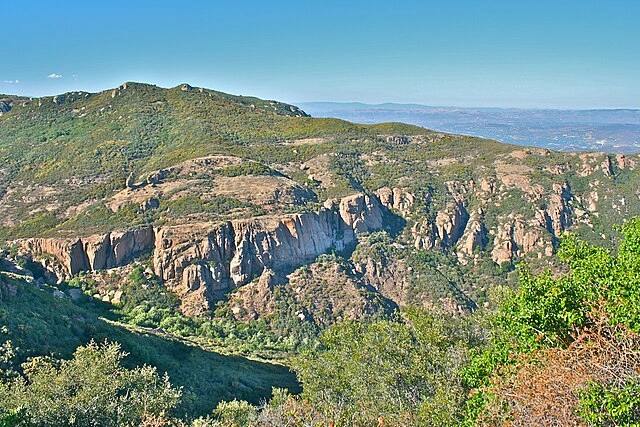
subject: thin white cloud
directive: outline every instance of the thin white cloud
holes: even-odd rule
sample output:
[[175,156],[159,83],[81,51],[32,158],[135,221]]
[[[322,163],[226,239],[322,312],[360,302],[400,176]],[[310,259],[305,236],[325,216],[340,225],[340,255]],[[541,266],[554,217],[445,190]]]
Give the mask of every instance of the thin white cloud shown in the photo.
[[58,79],[64,77],[60,74],[53,73],[47,76],[47,77],[51,79]]
[[20,80],[16,80],[18,79],[14,80],[3,80],[3,83],[8,84],[19,84],[20,82]]

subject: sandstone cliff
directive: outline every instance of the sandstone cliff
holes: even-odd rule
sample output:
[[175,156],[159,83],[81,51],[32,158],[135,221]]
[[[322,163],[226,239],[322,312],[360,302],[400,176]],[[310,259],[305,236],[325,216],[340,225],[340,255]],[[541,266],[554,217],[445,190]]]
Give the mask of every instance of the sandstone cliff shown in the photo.
[[152,249],[154,242],[154,232],[152,228],[148,227],[131,231],[115,232],[76,239],[54,238],[30,238],[18,242],[22,249],[32,254],[48,254],[61,264],[66,274],[73,275],[82,271],[92,271],[111,268],[122,265],[137,255]]
[[182,226],[160,228],[156,232],[154,263],[156,274],[176,287],[179,293],[185,296],[190,311],[205,307],[219,293],[247,283],[267,270],[290,271],[299,266],[311,262],[319,255],[333,249],[340,251],[356,243],[356,232],[367,232],[383,227],[383,208],[377,197],[357,194],[335,202],[329,202],[317,212],[229,221],[222,224],[194,228]]
[[202,224],[148,228],[122,232],[115,232],[76,239],[54,238],[30,238],[18,242],[24,251],[34,254],[49,254],[62,265],[67,276],[83,271],[94,271],[119,266],[140,253],[152,250],[155,273],[178,291],[184,298],[188,311],[197,311],[208,306],[209,302],[220,293],[244,284],[268,270],[291,270],[332,249],[340,251],[356,243],[356,233],[376,230],[383,226],[384,207],[375,195],[356,194],[327,204],[317,212],[262,217],[230,221],[219,224]]
[[[209,308],[211,303],[233,288],[243,286],[260,277],[262,283],[272,283],[270,271],[280,277],[332,250],[341,251],[356,246],[360,233],[392,228],[391,219],[402,218],[404,228],[397,241],[421,251],[436,250],[454,254],[462,264],[472,266],[485,257],[500,265],[527,257],[539,259],[552,255],[562,233],[578,225],[593,228],[604,202],[621,213],[628,208],[627,198],[612,197],[604,183],[617,177],[623,169],[633,169],[637,165],[634,159],[618,156],[614,159],[598,154],[576,155],[578,166],[556,165],[547,167],[553,182],[543,186],[530,180],[533,167],[518,164],[530,155],[519,150],[495,160],[493,172],[477,178],[445,180],[441,189],[414,194],[409,188],[381,188],[368,195],[360,193],[338,199],[328,199],[318,211],[293,214],[274,213],[256,217],[215,222],[191,220],[152,228],[109,233],[79,238],[33,238],[20,241],[20,247],[33,254],[48,253],[61,265],[66,275],[121,266],[140,253],[152,252],[154,272],[182,297],[184,310],[194,313]],[[408,277],[413,274],[402,259],[395,259],[386,264],[372,259],[361,259],[353,267],[365,284],[398,303],[407,300]],[[181,165],[185,176],[198,176],[212,167],[221,168],[240,164],[237,158],[218,156],[192,160]],[[162,181],[169,172],[159,171],[146,180],[151,184],[132,190],[122,190],[125,196],[132,192],[158,191],[170,193],[172,181]],[[589,183],[579,191],[572,189],[565,175],[571,168],[574,175],[585,179]],[[260,313],[259,308],[246,311]],[[284,183],[288,178],[276,177]],[[439,162],[447,167],[446,159]]]

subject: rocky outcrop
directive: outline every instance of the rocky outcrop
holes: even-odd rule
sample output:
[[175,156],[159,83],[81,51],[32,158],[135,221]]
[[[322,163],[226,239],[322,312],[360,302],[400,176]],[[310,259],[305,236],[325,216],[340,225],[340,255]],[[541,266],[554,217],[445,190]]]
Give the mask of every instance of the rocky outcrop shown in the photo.
[[380,260],[375,260],[368,258],[354,264],[355,269],[362,277],[364,281],[382,295],[402,306],[406,306],[415,303],[411,298],[410,292],[411,288],[410,283],[411,272],[408,268],[404,260],[396,260],[390,263]]
[[439,211],[436,217],[435,226],[437,237],[440,241],[442,246],[451,246],[456,243],[463,234],[467,225],[469,219],[469,215],[462,202],[456,202],[448,205],[443,211]]
[[610,177],[614,175],[614,172],[613,165],[609,156],[605,156],[605,157],[601,165],[601,170],[603,171],[604,175]]
[[122,265],[137,255],[152,249],[154,244],[154,232],[151,227],[121,232],[115,232],[83,238],[72,239],[58,238],[34,238],[23,240],[17,242],[22,249],[32,254],[48,254],[54,257],[64,268],[64,272],[70,276],[82,271],[93,271],[111,268]]
[[558,237],[568,228],[572,225],[572,208],[570,203],[573,197],[568,184],[564,183],[565,184],[553,184],[552,191],[547,208],[543,213],[545,217],[546,228],[557,237]]
[[[468,262],[469,257],[475,257],[478,250],[483,250],[493,240],[491,256],[496,263],[510,262],[529,254],[539,257],[551,255],[558,238],[574,224],[574,200],[581,201],[572,194],[570,186],[566,183],[554,183],[546,194],[536,192],[536,197],[541,203],[543,207],[528,214],[510,212],[497,218],[497,224],[488,230],[484,219],[485,211],[492,208],[491,204],[499,205],[504,199],[508,185],[488,179],[481,179],[477,185],[473,180],[447,183],[449,201],[445,203],[444,208],[433,211],[426,217],[418,214],[411,226],[411,232],[415,249],[424,250],[453,248],[457,253],[459,260],[464,263]],[[383,205],[399,213],[407,219],[415,218],[413,213],[421,210],[414,207],[416,197],[404,189],[382,188],[376,192]],[[426,201],[426,212],[433,208],[430,195]],[[629,166],[627,161],[622,157],[615,160],[620,165]],[[466,205],[474,200],[475,208],[470,214]],[[585,201],[597,200],[597,193],[590,199],[586,196]],[[590,207],[595,209],[595,203],[590,203]],[[614,166],[609,162],[611,170]],[[528,193],[524,193],[525,200]]]
[[386,138],[386,142],[388,143],[392,143],[400,145],[405,145],[410,143],[411,141],[409,137],[405,136],[402,136],[394,135],[392,136],[387,136]]
[[158,184],[167,177],[167,176],[175,171],[175,168],[168,168],[166,169],[161,169],[153,172],[148,175],[147,179],[147,183],[150,185],[156,185]]
[[343,228],[359,232],[366,232],[382,228],[383,224],[383,214],[381,202],[377,197],[360,194],[356,194],[342,199],[338,205],[338,209],[340,218],[344,224]]
[[550,237],[541,227],[539,223],[537,228],[521,217],[517,217],[508,222],[504,222],[498,227],[494,241],[494,245],[491,255],[493,260],[499,265],[508,262],[512,262],[515,258],[536,252],[540,258],[543,254],[549,256],[552,254],[553,248]]
[[616,163],[618,168],[623,169],[627,168],[628,167],[632,169],[635,167],[635,161],[626,157],[624,154],[617,154],[616,157]]
[[[264,217],[229,221],[221,224],[182,225],[158,228],[155,233],[154,267],[156,274],[190,298],[192,307],[206,307],[206,302],[232,288],[244,285],[270,271],[291,271],[301,265],[310,263],[319,255],[331,249],[342,250],[356,242],[358,232],[367,232],[384,228],[386,211],[390,209],[410,219],[415,208],[416,197],[405,189],[382,188],[373,195],[358,194],[338,200],[328,200],[318,212]],[[450,187],[451,200],[440,210],[412,226],[416,248],[424,250],[435,248],[455,248],[459,255],[473,257],[478,250],[483,250],[493,238],[491,256],[496,263],[509,262],[531,253],[541,256],[551,254],[555,238],[572,225],[572,195],[568,184],[555,184],[549,194],[545,208],[537,210],[532,219],[517,213],[499,218],[498,227],[488,230],[484,221],[484,208],[478,207],[470,214],[467,210],[465,196],[474,195],[486,203],[487,191],[494,192],[493,184],[488,181],[476,186],[474,182]],[[385,266],[364,263],[359,268],[373,286],[390,297],[399,297],[385,287],[383,281],[375,279],[388,275],[377,272]]]
[[1,115],[10,111],[11,109],[11,104],[7,102],[3,101],[0,101],[0,115]]
[[339,202],[330,203],[317,212],[229,221],[222,224],[197,228],[180,226],[157,228],[155,239],[154,266],[156,274],[168,282],[179,284],[181,293],[191,293],[204,289],[201,294],[206,297],[218,292],[247,283],[267,270],[279,271],[288,270],[312,261],[319,255],[331,249],[342,250],[356,242],[356,232],[369,232],[383,227],[383,207],[377,197],[359,194],[344,198]]
[[480,209],[472,214],[465,229],[464,233],[458,246],[459,251],[469,256],[473,256],[475,251],[484,249],[488,242],[488,233],[483,220],[483,213],[482,209]]
[[85,271],[94,271],[112,268],[123,265],[140,253],[152,250],[155,273],[181,294],[192,312],[207,307],[207,302],[231,288],[245,284],[268,271],[290,271],[303,264],[311,262],[319,255],[331,249],[342,250],[356,243],[356,233],[373,231],[384,227],[385,208],[376,195],[356,194],[328,204],[317,212],[253,218],[230,221],[219,224],[201,224],[141,229],[103,234],[80,238],[31,238],[17,242],[23,250],[32,254],[50,254],[62,267],[62,274],[69,276]]
[[611,155],[603,153],[582,153],[577,155],[582,163],[577,171],[579,176],[584,177],[591,175],[600,170],[606,177],[613,177],[621,170],[627,169],[632,170],[638,165],[635,156],[626,156],[623,154],[619,154],[615,155],[615,163]]
[[286,294],[288,299],[294,301],[299,308],[294,314],[301,321],[311,321],[318,325],[327,326],[341,320],[358,319],[381,312],[392,313],[398,306],[383,296],[369,285],[356,273],[351,265],[339,262],[328,255],[319,257],[316,261],[296,270],[288,275],[284,284],[272,270],[265,270],[257,281],[253,281],[230,295],[229,303],[232,312],[237,319],[246,320],[264,317],[278,310],[278,301],[274,296],[274,287],[270,284],[275,281],[281,285],[280,294]]
[[422,221],[414,224],[412,228],[412,233],[414,237],[414,245],[416,249],[425,250],[431,249],[435,247],[444,248],[452,247],[458,242],[465,232],[469,219],[469,215],[462,201],[452,201],[446,205],[444,209],[437,212],[434,220],[425,219]]
[[384,206],[397,212],[406,217],[410,215],[411,209],[416,199],[414,195],[407,190],[398,188],[391,189],[387,187],[383,187],[375,192],[381,202]]

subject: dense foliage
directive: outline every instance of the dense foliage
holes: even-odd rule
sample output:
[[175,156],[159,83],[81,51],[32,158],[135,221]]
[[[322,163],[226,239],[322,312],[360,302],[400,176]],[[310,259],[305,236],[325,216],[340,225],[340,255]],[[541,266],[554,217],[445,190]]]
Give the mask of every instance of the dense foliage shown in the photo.
[[469,422],[481,425],[494,425],[508,420],[513,425],[540,425],[544,424],[571,425],[582,422],[595,426],[636,425],[640,422],[640,389],[638,385],[640,368],[640,312],[638,308],[640,269],[640,219],[633,219],[619,228],[623,236],[616,253],[570,238],[564,240],[559,255],[570,267],[570,273],[555,277],[550,273],[535,275],[522,271],[519,290],[507,299],[493,320],[493,337],[490,348],[478,353],[464,373],[468,383],[476,389],[469,403]]
[[366,322],[348,322],[332,328],[322,334],[323,348],[312,355],[303,355],[296,365],[304,390],[304,396],[308,398],[315,410],[323,414],[337,425],[375,425],[378,419],[385,419],[391,425],[458,425],[462,417],[463,388],[460,379],[456,374],[462,365],[466,363],[468,346],[473,339],[463,320],[454,321],[439,314],[434,314],[421,310],[406,311],[404,321],[396,322],[385,320]]
[[122,368],[121,361],[125,355],[118,344],[113,343],[100,345],[92,342],[86,346],[78,347],[71,360],[59,360],[43,357],[35,358],[23,365],[23,375],[7,382],[0,383],[0,404],[6,416],[4,424],[20,420],[16,425],[59,426],[137,426],[145,416],[162,414],[174,408],[179,400],[181,392],[171,386],[167,376],[161,377],[153,367],[146,366],[133,369]]

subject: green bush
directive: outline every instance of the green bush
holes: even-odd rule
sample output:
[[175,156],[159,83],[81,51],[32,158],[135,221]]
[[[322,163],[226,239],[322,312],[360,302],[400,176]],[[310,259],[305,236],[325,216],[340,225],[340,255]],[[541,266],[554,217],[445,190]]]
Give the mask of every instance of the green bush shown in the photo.
[[220,172],[223,176],[232,177],[247,175],[273,175],[275,171],[261,163],[255,162],[246,162],[241,164],[232,166],[228,166],[222,169]]
[[608,386],[598,383],[590,383],[587,388],[579,392],[581,402],[577,412],[589,425],[597,427],[614,426],[622,426],[635,427],[640,426],[640,382],[636,380],[621,386]]
[[[616,253],[567,237],[562,241],[559,257],[569,265],[569,274],[555,276],[549,271],[534,276],[525,269],[521,271],[520,288],[506,299],[492,319],[492,337],[490,348],[476,353],[463,372],[467,385],[474,389],[468,404],[467,424],[471,425],[502,412],[506,419],[515,417],[519,423],[533,423],[554,411],[552,402],[542,403],[523,412],[517,402],[524,400],[546,402],[534,395],[536,390],[559,388],[568,392],[553,396],[557,410],[555,422],[561,425],[574,422],[563,410],[562,405],[575,405],[573,412],[590,425],[638,425],[640,421],[640,357],[640,340],[637,335],[640,329],[640,220],[636,217],[619,228],[623,236]],[[581,373],[582,377],[566,379],[574,382],[550,385],[553,370],[565,365]],[[579,405],[572,403],[576,396],[580,397]]]
[[214,412],[214,415],[217,416],[222,425],[226,427],[249,427],[252,421],[256,420],[257,414],[257,408],[245,401],[234,400],[230,401],[223,401],[219,403]]
[[172,410],[179,402],[181,391],[172,387],[167,376],[161,378],[154,368],[147,366],[130,369],[123,368],[121,362],[125,355],[117,343],[97,344],[92,342],[86,346],[78,347],[71,360],[58,360],[45,357],[35,358],[23,365],[24,376],[5,383],[0,383],[0,401],[12,416],[19,413],[25,418],[25,425],[51,426],[117,426],[138,425],[145,415],[159,415]]
[[384,320],[366,322],[347,322],[331,327],[321,335],[322,349],[302,356],[294,364],[303,386],[303,396],[309,400],[315,409],[337,425],[354,425],[358,426],[375,425],[380,417],[395,425],[459,425],[462,414],[464,390],[456,374],[460,366],[466,359],[466,339],[463,325],[438,314],[429,313],[423,310],[411,310],[406,313],[406,322],[402,323]]

